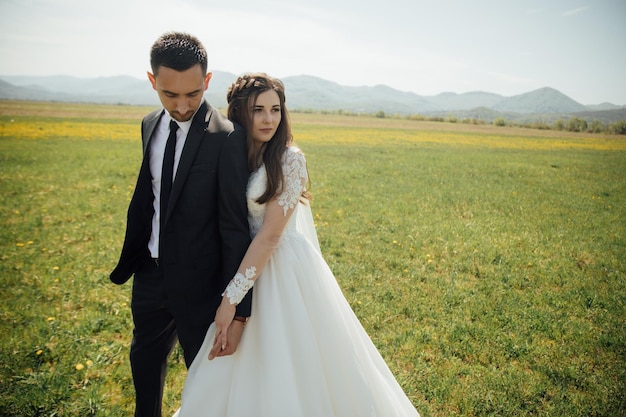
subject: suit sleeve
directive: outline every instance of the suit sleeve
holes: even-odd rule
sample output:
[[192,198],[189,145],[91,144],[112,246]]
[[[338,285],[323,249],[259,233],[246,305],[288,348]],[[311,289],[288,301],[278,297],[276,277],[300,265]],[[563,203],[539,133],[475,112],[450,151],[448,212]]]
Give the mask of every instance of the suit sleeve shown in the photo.
[[153,196],[149,180],[150,176],[149,161],[146,154],[150,136],[164,110],[158,110],[143,118],[141,126],[143,157],[132,198],[127,211],[127,222],[125,236],[122,249],[118,263],[110,275],[111,281],[117,284],[124,284],[138,268],[142,259],[148,256],[147,245],[151,230],[152,202]]
[[[219,194],[219,226],[222,243],[223,269],[222,281],[222,288],[226,288],[229,281],[236,273],[250,243],[250,237],[247,214],[247,206],[246,193],[249,174],[247,164],[247,155],[245,133],[241,128],[236,127],[226,140],[221,152],[218,170]],[[237,315],[250,317],[252,296],[251,291],[237,307]]]

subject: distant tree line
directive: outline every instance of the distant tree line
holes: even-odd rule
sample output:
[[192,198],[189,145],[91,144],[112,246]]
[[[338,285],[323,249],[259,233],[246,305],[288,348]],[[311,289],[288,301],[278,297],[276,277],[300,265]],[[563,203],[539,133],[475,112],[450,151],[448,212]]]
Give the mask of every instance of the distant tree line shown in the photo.
[[598,120],[593,120],[590,124],[584,119],[574,117],[567,120],[559,119],[550,124],[542,121],[538,121],[521,124],[517,124],[512,122],[508,122],[503,118],[497,118],[492,123],[497,126],[516,126],[546,130],[579,132],[596,133],[605,133],[622,135],[626,134],[626,120],[622,120],[606,124]]
[[418,114],[404,115],[396,114],[390,115],[381,110],[372,113],[356,112],[341,109],[337,110],[327,110],[295,109],[290,112],[299,113],[311,113],[330,114],[350,116],[366,116],[380,118],[405,119],[419,121],[443,122],[452,123],[461,123],[478,125],[491,124],[498,126],[520,127],[544,130],[596,133],[604,133],[620,135],[626,135],[626,120],[621,120],[610,123],[604,123],[598,120],[594,120],[589,123],[584,119],[576,117],[564,120],[559,119],[551,123],[543,121],[523,122],[523,123],[507,120],[503,117],[499,117],[495,119],[490,123],[484,120],[476,118],[464,118],[460,119],[454,116],[443,117],[439,116],[426,116]]

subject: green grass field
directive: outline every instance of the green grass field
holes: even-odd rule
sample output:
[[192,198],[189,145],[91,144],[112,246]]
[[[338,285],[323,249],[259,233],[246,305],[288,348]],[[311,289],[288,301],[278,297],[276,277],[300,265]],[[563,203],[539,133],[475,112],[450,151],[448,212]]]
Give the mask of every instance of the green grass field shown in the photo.
[[[322,249],[351,305],[413,403],[424,417],[477,416],[626,416],[626,138],[508,128],[327,115],[293,114],[295,140],[307,155],[314,197],[313,208]],[[132,416],[133,392],[128,356],[132,327],[130,312],[130,285],[116,286],[107,280],[122,244],[127,206],[134,187],[141,156],[139,136],[140,119],[150,108],[49,103],[0,102],[0,416]],[[176,410],[186,374],[180,350],[173,352],[167,383],[164,416]]]

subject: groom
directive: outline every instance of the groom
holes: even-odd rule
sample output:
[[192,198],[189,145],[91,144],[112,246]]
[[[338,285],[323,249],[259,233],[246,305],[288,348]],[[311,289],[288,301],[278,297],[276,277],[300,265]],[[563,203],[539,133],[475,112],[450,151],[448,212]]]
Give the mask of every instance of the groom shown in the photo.
[[[173,32],[162,35],[153,45],[151,51],[151,72],[148,77],[164,108],[145,116],[142,125],[143,158],[135,190],[128,209],[126,234],[119,262],[109,277],[116,284],[123,284],[134,274],[131,305],[134,324],[130,358],[136,394],[136,417],[160,417],[167,359],[178,339],[182,347],[186,364],[188,368],[200,348],[221,299],[221,294],[236,271],[250,242],[247,215],[246,190],[248,178],[245,131],[229,121],[202,98],[212,76],[207,70],[207,54],[200,40],[188,34]],[[237,320],[231,327],[226,348],[220,355],[232,354],[236,349],[251,308],[250,293],[237,308]]]

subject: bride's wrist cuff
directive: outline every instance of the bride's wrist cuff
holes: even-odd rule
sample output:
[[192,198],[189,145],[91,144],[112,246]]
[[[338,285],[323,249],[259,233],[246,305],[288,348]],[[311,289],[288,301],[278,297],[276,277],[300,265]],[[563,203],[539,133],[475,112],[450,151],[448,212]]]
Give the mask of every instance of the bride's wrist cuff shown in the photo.
[[226,288],[226,289],[222,295],[227,297],[230,304],[239,304],[248,292],[253,286],[255,281],[253,279],[256,275],[256,267],[251,267],[246,269],[245,276],[239,272],[235,275]]

